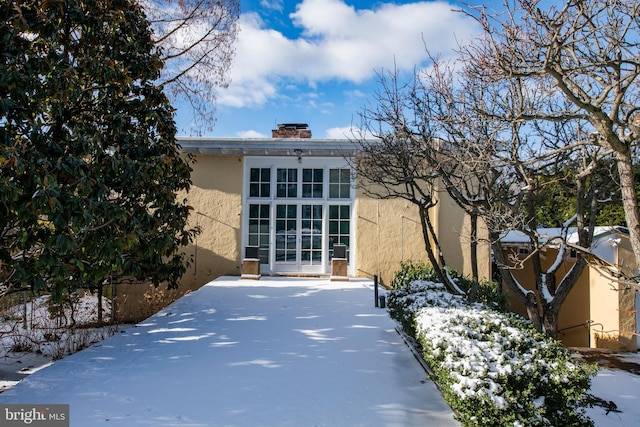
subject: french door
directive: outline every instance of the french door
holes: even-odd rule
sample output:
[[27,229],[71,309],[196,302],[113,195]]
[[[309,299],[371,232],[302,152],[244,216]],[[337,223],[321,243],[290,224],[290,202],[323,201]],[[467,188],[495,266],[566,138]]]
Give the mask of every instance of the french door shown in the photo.
[[323,224],[323,204],[275,204],[275,227],[274,270],[284,272],[323,273],[323,255],[324,251]]
[[304,165],[295,160],[279,158],[252,158],[245,161],[244,217],[243,245],[258,246],[262,274],[282,273],[329,274],[333,244],[346,245],[348,260],[352,240],[351,211],[355,195],[350,180],[350,169],[344,162],[333,159],[304,159]]

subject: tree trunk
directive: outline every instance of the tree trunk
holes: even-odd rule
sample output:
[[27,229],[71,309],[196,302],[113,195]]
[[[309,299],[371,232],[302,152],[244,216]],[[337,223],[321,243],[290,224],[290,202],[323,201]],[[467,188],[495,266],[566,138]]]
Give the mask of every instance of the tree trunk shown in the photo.
[[501,245],[499,242],[499,236],[492,234],[491,238],[493,251],[496,262],[500,269],[502,278],[504,283],[507,287],[525,307],[529,319],[537,330],[542,331],[542,323],[536,297],[534,292],[529,290],[525,290],[517,281],[514,277],[505,260]]
[[620,186],[622,201],[629,233],[629,237],[636,261],[636,276],[638,268],[640,270],[640,213],[638,207],[638,202],[635,190],[634,176],[633,172],[631,155],[628,149],[623,153],[617,152],[616,160],[620,181]]
[[437,237],[433,234],[428,217],[428,211],[420,206],[419,210],[420,214],[421,225],[425,247],[429,261],[433,267],[438,279],[453,293],[457,294],[456,286],[450,283],[449,279],[434,252],[431,243],[433,238],[436,247],[440,247],[437,243]]
[[543,317],[543,322],[544,330],[545,334],[552,338],[556,339],[558,334],[558,320],[559,308],[550,306],[545,309]]
[[102,323],[103,313],[102,300],[103,290],[103,286],[102,284],[98,284],[97,293],[97,317],[98,323]]
[[470,245],[470,251],[472,274],[472,284],[471,288],[468,293],[468,298],[473,301],[476,297],[479,285],[478,261],[477,256],[477,248],[478,244],[477,233],[478,233],[477,228],[478,218],[477,214],[470,214],[470,236],[471,240]]

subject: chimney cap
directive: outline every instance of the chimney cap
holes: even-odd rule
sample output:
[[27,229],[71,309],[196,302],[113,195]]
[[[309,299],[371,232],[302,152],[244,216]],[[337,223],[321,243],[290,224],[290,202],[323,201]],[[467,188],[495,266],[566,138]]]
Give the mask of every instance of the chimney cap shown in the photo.
[[308,128],[308,124],[304,123],[284,123],[282,124],[278,124],[278,129],[306,129]]

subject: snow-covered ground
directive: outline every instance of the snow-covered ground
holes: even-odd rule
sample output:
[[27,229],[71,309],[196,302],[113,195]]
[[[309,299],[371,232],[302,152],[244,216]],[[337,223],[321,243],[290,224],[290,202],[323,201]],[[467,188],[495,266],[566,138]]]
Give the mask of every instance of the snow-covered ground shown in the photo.
[[[113,334],[130,326],[126,325],[91,327],[98,323],[97,310],[97,297],[85,294],[75,302],[73,315],[67,307],[59,316],[52,316],[47,296],[41,296],[25,303],[4,309],[0,314],[0,392],[14,385],[25,377],[57,360],[103,340]],[[110,314],[109,301],[103,298],[103,318],[108,318]],[[67,327],[75,321],[75,328]]]
[[332,282],[318,279],[282,279],[266,277],[258,281],[241,281],[237,278],[221,278],[184,297],[145,321],[31,375],[20,383],[0,394],[0,403],[66,403],[70,405],[71,426],[81,427],[102,425],[205,426],[454,426],[453,413],[395,330],[395,324],[383,309],[375,308],[371,281]]
[[[619,412],[608,412],[604,409],[597,406],[586,411],[597,427],[603,427],[636,426],[640,425],[640,376],[622,370],[614,369],[602,369],[592,381],[591,393],[595,396],[604,400],[614,402]],[[636,354],[625,354],[624,359],[628,361],[640,364],[640,356]]]
[[[155,425],[242,425],[250,419],[254,425],[305,425],[322,420],[318,425],[416,425],[428,418],[430,426],[451,422],[441,400],[429,397],[428,393],[437,393],[430,382],[423,382],[424,376],[392,329],[384,311],[372,308],[374,298],[365,292],[363,301],[351,299],[356,293],[347,290],[352,286],[362,289],[363,283],[356,281],[347,285],[298,280],[239,281],[235,278],[222,278],[143,322],[74,356],[55,363],[55,369],[42,370],[23,383],[0,395],[0,403],[21,402],[71,403],[72,425],[88,425],[77,420],[90,420],[92,426],[110,420],[107,424],[132,425],[155,421]],[[595,407],[587,411],[598,427],[640,425],[640,376],[616,369],[602,369],[593,380],[591,393],[602,400],[615,402],[617,412]],[[0,360],[0,387],[13,385],[17,380],[50,363],[54,354],[6,353]],[[382,389],[391,392],[403,381],[407,383],[388,397],[370,395],[382,385]],[[302,338],[291,346],[284,347],[285,332]],[[335,308],[343,304],[354,305],[353,311],[347,317]],[[78,317],[82,322],[95,305],[89,301]],[[235,299],[228,290],[242,287],[243,299]],[[360,405],[368,408],[366,419],[351,407]],[[14,344],[6,333],[0,343],[5,349]],[[640,355],[626,354],[625,360],[640,364]],[[341,358],[329,357],[328,349],[336,347]],[[333,414],[319,415],[323,408],[332,408]],[[258,348],[258,354],[249,354],[249,348]],[[348,383],[359,384],[360,388],[349,388]],[[64,396],[54,402],[51,396]],[[259,410],[261,418],[252,417]],[[372,332],[377,338],[370,343]]]

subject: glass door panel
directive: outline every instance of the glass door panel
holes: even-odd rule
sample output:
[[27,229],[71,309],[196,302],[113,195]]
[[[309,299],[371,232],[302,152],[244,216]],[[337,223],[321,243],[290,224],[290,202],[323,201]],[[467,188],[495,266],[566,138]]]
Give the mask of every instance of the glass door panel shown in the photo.
[[329,241],[329,246],[328,250],[329,254],[329,258],[333,258],[333,246],[337,244],[346,246],[347,252],[347,259],[349,259],[350,249],[350,205],[329,205],[329,212],[328,233]]
[[298,205],[277,205],[276,210],[275,231],[276,235],[275,250],[275,262],[282,263],[297,264],[298,240],[298,228],[297,224],[298,210]]
[[269,265],[269,250],[270,216],[270,206],[267,204],[250,204],[249,209],[248,238],[248,246],[259,246],[259,258],[262,265]]
[[302,205],[301,228],[301,265],[322,265],[322,205]]

